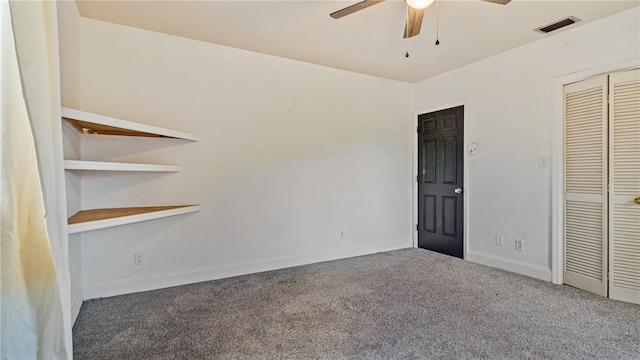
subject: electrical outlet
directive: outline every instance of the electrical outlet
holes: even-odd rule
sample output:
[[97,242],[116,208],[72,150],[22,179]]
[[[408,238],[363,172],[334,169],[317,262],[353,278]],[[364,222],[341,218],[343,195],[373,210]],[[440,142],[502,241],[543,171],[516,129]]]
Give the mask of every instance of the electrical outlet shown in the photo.
[[501,246],[503,246],[504,242],[504,238],[503,235],[496,235],[496,245]]
[[343,239],[344,237],[344,231],[341,231],[339,234],[340,239]]
[[524,244],[523,240],[515,238],[515,250],[522,251],[524,251]]
[[141,252],[136,252],[134,256],[134,265],[143,265],[143,253]]

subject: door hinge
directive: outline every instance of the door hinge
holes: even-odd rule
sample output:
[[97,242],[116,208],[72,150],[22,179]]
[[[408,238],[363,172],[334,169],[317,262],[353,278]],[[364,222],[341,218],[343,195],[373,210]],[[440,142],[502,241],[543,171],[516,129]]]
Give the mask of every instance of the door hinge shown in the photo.
[[419,226],[417,223],[416,225],[416,229],[418,232],[419,228]]
[[416,182],[419,182],[419,175],[416,175]]
[[420,126],[417,126],[416,129],[416,131],[419,135],[420,131]]

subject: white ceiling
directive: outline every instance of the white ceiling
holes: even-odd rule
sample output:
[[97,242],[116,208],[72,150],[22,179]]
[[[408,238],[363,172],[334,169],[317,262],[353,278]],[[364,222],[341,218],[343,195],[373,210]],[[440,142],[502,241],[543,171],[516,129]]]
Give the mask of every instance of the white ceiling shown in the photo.
[[[407,6],[400,0],[389,0],[338,20],[329,17],[330,13],[360,1],[310,1],[306,0],[276,1],[263,0],[207,1],[110,1],[76,0],[81,16],[184,37],[375,76],[413,83],[505,51],[640,5],[639,0],[568,1],[513,0],[507,7],[475,0],[440,0],[440,45],[436,47],[436,3],[426,9],[421,34],[408,40],[402,38]],[[537,33],[532,30],[567,17],[574,16],[583,21],[550,34]],[[410,58],[404,57],[408,48]]]

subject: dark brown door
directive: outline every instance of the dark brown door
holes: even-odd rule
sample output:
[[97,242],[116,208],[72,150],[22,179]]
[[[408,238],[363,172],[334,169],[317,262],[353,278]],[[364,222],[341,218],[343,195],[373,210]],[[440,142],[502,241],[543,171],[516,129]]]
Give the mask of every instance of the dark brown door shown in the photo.
[[463,162],[464,148],[464,107],[460,107],[419,115],[418,120],[418,247],[462,258],[463,254]]

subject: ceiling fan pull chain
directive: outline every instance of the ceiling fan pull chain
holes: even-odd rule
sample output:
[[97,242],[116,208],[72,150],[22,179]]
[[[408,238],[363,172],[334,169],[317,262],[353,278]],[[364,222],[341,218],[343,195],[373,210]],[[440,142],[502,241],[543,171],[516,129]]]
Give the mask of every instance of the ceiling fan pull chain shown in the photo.
[[[405,58],[409,58],[410,56],[408,50],[409,42],[409,38],[405,38],[405,43],[406,49]],[[406,9],[407,17],[408,19],[409,13],[409,8],[407,5]]]
[[436,40],[435,44],[436,46],[440,44],[439,39],[439,0],[436,0]]

